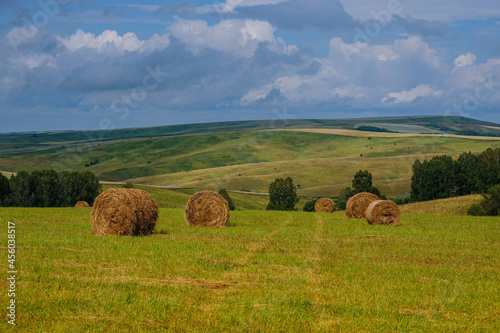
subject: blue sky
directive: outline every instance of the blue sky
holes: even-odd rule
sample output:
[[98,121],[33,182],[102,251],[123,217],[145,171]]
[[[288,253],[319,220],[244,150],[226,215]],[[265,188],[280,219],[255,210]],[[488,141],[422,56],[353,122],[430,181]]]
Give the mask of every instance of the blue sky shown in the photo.
[[286,118],[336,118],[405,115],[459,115],[500,123],[500,4],[490,0],[301,0],[152,1],[148,2],[126,1],[56,0],[26,1],[0,0],[0,132],[46,130],[123,128],[217,121]]

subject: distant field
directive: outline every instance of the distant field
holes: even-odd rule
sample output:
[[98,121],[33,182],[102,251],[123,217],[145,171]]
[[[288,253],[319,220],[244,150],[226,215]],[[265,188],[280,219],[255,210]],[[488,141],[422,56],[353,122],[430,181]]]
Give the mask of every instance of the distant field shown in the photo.
[[428,128],[423,126],[417,125],[398,124],[388,123],[359,123],[355,125],[356,130],[359,126],[371,126],[392,131],[401,133],[422,134],[444,134],[443,132]]
[[[231,226],[225,229],[191,228],[187,226],[181,209],[161,209],[155,235],[145,237],[100,237],[91,235],[90,209],[48,209],[0,208],[0,220],[16,222],[17,262],[17,329],[28,332],[71,332],[75,330],[93,332],[329,332],[500,332],[500,227],[498,218],[487,218],[404,214],[401,227],[370,226],[365,221],[348,220],[342,212],[331,214],[253,211],[232,213]],[[0,331],[9,331],[4,319],[0,324]],[[7,292],[2,292],[0,302],[7,304]],[[1,290],[7,290],[7,279],[1,279]],[[5,232],[1,243],[6,243]]]
[[318,133],[336,135],[340,135],[360,137],[369,137],[398,138],[421,137],[432,137],[441,138],[443,137],[452,138],[474,140],[482,140],[491,141],[500,140],[500,137],[474,136],[459,135],[445,134],[421,134],[399,133],[395,133],[373,132],[352,130],[342,129],[319,129],[291,129],[286,131],[292,131],[314,133]]

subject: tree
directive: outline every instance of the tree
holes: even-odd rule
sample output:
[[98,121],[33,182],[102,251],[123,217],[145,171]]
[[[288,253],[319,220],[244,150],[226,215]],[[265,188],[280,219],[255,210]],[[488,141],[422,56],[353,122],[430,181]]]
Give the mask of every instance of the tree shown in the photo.
[[296,192],[296,187],[293,183],[292,178],[288,177],[285,179],[277,178],[270,184],[269,191],[270,199],[266,209],[269,210],[273,210],[290,211],[295,210],[295,206],[298,202],[298,198]]
[[352,181],[352,185],[353,189],[350,196],[352,196],[357,193],[366,192],[372,193],[378,196],[381,196],[379,189],[373,186],[372,179],[372,174],[366,170],[359,170],[355,175]]
[[478,186],[479,192],[484,193],[492,186],[500,183],[500,149],[488,149],[479,155],[479,162],[477,174],[478,174]]
[[30,183],[33,196],[33,200],[32,207],[53,207],[64,206],[62,195],[60,179],[58,173],[54,170],[43,170],[39,171],[33,171],[30,176]]
[[468,210],[468,215],[481,216],[500,216],[500,185],[496,185],[488,189],[487,193],[483,194],[483,200],[478,204],[473,204]]
[[34,200],[34,196],[31,189],[30,178],[30,174],[25,171],[19,171],[16,175],[12,175],[10,181],[10,185],[11,193],[6,199],[5,205],[15,207],[32,207]]
[[229,210],[235,210],[235,206],[231,198],[228,193],[225,189],[220,189],[218,192],[219,196],[220,195],[228,202]]
[[30,207],[57,207],[72,206],[78,201],[85,201],[92,205],[96,197],[100,194],[101,186],[96,176],[92,173],[88,171],[84,172],[64,172],[58,173],[53,170],[43,170],[41,171],[34,171],[30,174],[24,171],[17,172],[17,175],[11,177],[10,184],[10,193],[5,201],[5,206]]
[[455,161],[453,166],[455,178],[454,180],[455,184],[455,195],[459,196],[466,195],[479,192],[479,176],[478,172],[479,166],[479,156],[475,155],[470,152],[459,155],[459,158]]
[[411,187],[411,201],[424,201],[451,197],[454,192],[455,185],[454,176],[454,166],[453,159],[449,156],[443,155],[441,156],[436,156],[429,161],[425,160],[422,162],[416,160],[413,166],[413,171]]
[[3,203],[10,193],[11,192],[10,187],[9,179],[1,173],[0,174],[0,205]]

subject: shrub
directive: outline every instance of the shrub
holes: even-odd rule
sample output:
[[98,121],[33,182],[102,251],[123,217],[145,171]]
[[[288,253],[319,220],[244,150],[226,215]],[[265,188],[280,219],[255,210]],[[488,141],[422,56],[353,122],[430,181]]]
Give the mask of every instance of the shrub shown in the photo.
[[232,199],[228,193],[225,189],[220,189],[218,192],[218,194],[222,196],[228,203],[229,210],[235,210],[235,206],[232,200]]
[[303,211],[308,212],[314,212],[315,210],[315,204],[317,200],[318,199],[314,199],[312,200],[307,202],[303,207]]
[[484,199],[480,203],[472,205],[468,210],[468,215],[479,216],[500,216],[500,184],[492,187],[488,189],[487,193],[483,194]]
[[410,194],[407,194],[403,195],[397,196],[391,200],[398,205],[400,205],[407,204],[411,202],[411,198]]

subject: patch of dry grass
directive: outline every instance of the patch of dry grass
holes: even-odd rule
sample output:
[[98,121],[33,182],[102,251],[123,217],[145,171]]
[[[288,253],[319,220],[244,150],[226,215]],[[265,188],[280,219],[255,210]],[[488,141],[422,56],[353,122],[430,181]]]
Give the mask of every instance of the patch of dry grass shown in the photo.
[[472,195],[436,200],[432,201],[412,203],[400,206],[402,214],[419,214],[442,215],[467,215],[467,210],[472,204],[477,203],[483,199],[482,195],[476,194],[477,195]]

